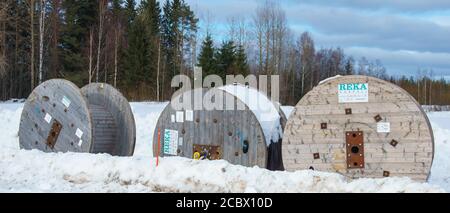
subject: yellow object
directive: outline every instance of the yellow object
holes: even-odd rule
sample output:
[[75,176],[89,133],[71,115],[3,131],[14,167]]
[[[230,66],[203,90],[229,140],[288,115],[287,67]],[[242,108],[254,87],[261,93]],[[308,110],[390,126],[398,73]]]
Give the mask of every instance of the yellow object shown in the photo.
[[193,159],[198,160],[200,159],[200,153],[199,152],[195,152],[193,155]]

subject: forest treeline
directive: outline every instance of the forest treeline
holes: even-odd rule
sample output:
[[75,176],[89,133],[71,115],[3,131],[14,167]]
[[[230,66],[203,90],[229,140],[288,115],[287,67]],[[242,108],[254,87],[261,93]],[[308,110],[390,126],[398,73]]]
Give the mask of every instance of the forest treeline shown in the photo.
[[190,5],[183,0],[143,0],[139,1],[131,0],[0,0],[0,100],[6,100],[12,98],[26,98],[33,88],[43,81],[53,78],[65,78],[80,86],[93,82],[105,82],[113,85],[131,100],[169,100],[176,88],[171,87],[172,77],[179,74],[192,76],[194,67],[202,66],[204,75],[216,74],[222,77],[231,74],[280,75],[280,101],[284,104],[296,104],[299,99],[322,80],[331,76],[357,74],[374,76],[393,82],[405,89],[422,104],[435,105],[450,105],[450,85],[446,80],[434,78],[432,69],[407,70],[415,75],[394,78],[390,76],[380,60],[370,61],[364,57],[357,59],[345,54],[343,48],[316,48],[313,37],[308,31],[298,35],[289,28],[287,17],[282,7],[275,1],[261,1],[255,11],[249,11],[248,16],[230,17],[225,27],[227,32],[216,30],[213,15],[197,15]]

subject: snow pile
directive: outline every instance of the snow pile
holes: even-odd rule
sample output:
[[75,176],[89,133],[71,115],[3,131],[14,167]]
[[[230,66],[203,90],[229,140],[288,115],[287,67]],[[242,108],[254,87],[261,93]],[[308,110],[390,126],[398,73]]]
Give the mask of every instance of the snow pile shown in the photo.
[[450,192],[450,112],[430,112],[428,114],[433,130],[435,141],[435,152],[434,159],[431,171],[431,175],[428,182],[442,186],[447,192]]
[[249,168],[229,164],[225,161],[197,161],[178,157],[164,158],[160,160],[160,165],[156,168],[154,158],[148,157],[114,157],[104,154],[93,155],[80,153],[53,154],[44,154],[38,150],[28,151],[21,150],[13,153],[2,150],[0,154],[0,165],[1,169],[0,182],[0,191],[5,192],[444,192],[437,187],[426,184],[413,182],[408,178],[364,179],[349,181],[342,176],[336,174],[316,172],[307,170],[294,172],[272,172],[265,169],[255,168]]
[[136,143],[135,147],[134,156],[153,156],[153,151],[152,142],[153,138],[154,130],[156,126],[160,115],[169,102],[160,103],[148,102],[141,102],[139,103],[132,103],[131,105],[132,111],[134,115],[136,126]]
[[287,119],[289,119],[290,115],[291,115],[295,108],[296,107],[290,106],[282,106],[280,107],[283,112],[286,116]]
[[[22,104],[0,104],[0,161],[0,192],[444,192],[441,187],[450,190],[448,166],[450,148],[447,142],[450,135],[450,127],[438,126],[449,123],[442,123],[444,119],[436,121],[432,126],[437,128],[436,135],[437,151],[430,183],[419,183],[406,178],[360,179],[351,181],[342,175],[306,170],[294,172],[274,172],[255,167],[251,168],[230,164],[225,161],[198,161],[176,157],[160,159],[160,165],[156,167],[151,148],[153,132],[159,115],[168,103],[131,103],[137,126],[137,140],[135,156],[131,157],[114,157],[107,154],[67,153],[46,153],[36,150],[19,150],[18,131]],[[444,117],[436,112],[436,116],[430,115],[431,119]],[[450,113],[444,115],[450,118]]]
[[268,99],[266,95],[253,88],[242,85],[236,84],[238,85],[228,85],[217,88],[224,91],[225,91],[235,96],[248,106],[249,109],[254,113],[260,124],[265,135],[266,143],[268,147],[271,142],[276,143],[281,137],[283,133],[281,127],[280,116],[274,104]]

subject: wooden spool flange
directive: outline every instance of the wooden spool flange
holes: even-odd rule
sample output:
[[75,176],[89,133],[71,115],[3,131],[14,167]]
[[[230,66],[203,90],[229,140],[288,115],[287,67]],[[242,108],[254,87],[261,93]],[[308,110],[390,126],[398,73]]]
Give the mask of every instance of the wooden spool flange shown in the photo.
[[434,142],[432,129],[427,117],[419,104],[406,91],[391,83],[376,78],[364,76],[342,76],[329,79],[320,84],[302,98],[289,118],[284,132],[282,152],[285,169],[289,171],[304,169],[313,169],[321,171],[336,172],[340,173],[351,178],[370,177],[406,176],[419,181],[425,181],[429,176],[434,154]]
[[[22,112],[19,130],[19,137],[20,147],[24,149],[37,149],[47,152],[70,152],[107,153],[112,155],[129,156],[133,154],[135,139],[135,130],[134,119],[129,105],[125,98],[116,90],[112,87],[106,84],[90,84],[81,90],[75,85],[69,81],[61,79],[53,79],[45,82],[34,89],[26,101]],[[100,87],[104,89],[94,89]]]

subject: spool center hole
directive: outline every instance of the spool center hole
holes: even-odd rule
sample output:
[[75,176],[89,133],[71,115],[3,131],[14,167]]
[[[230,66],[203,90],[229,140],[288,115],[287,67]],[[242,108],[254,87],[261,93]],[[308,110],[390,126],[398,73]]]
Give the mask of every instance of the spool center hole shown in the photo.
[[359,148],[357,146],[353,146],[351,149],[351,151],[354,155],[355,154],[359,153]]

